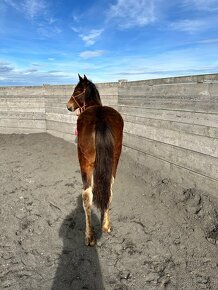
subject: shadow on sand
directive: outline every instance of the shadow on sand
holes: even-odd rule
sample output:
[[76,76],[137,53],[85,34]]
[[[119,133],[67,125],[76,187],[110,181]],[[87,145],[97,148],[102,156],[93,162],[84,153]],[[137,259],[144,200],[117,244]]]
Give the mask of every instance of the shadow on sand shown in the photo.
[[[61,226],[59,234],[63,241],[63,249],[52,287],[51,290],[78,290],[83,289],[98,290],[102,290],[104,289],[99,261],[96,247],[88,247],[84,245],[85,216],[82,204],[82,199],[80,195],[77,200],[77,206],[64,220]],[[100,227],[100,221],[94,213],[92,216],[92,223],[95,228],[95,232],[100,234],[95,237],[99,239],[101,234]]]

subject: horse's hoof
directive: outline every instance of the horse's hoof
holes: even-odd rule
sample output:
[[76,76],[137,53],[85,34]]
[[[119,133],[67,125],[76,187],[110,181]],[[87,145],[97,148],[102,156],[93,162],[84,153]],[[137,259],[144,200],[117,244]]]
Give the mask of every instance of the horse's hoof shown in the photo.
[[85,245],[88,246],[94,246],[96,243],[96,241],[94,237],[86,237],[85,240]]
[[102,232],[109,233],[112,231],[112,227],[110,226],[111,227],[103,226],[102,228]]

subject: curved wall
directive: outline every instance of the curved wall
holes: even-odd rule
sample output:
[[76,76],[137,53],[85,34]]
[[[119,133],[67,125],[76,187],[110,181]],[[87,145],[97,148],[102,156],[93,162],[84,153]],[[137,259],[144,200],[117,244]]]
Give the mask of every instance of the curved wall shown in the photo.
[[[169,177],[176,180],[186,186],[196,186],[210,191],[218,197],[218,74],[213,75],[206,75],[131,82],[97,84],[103,104],[112,106],[120,111],[125,120],[124,135],[124,151],[139,164],[151,168],[163,177]],[[73,91],[74,86],[55,86],[46,85],[39,87],[0,87],[0,133],[27,133],[46,132],[72,142],[74,139],[73,132],[76,125],[76,117],[66,109],[66,103]]]
[[125,149],[138,163],[158,171],[162,177],[170,177],[176,180],[185,186],[197,186],[204,190],[209,190],[218,196],[218,84],[218,74],[214,75],[207,75],[188,77],[171,78],[154,80],[123,83],[119,88],[119,110],[123,116],[125,121],[125,137],[124,141]]

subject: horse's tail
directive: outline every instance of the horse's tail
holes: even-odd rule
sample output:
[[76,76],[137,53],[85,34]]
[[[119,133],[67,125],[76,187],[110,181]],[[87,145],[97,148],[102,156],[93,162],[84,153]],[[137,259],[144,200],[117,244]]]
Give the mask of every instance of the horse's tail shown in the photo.
[[97,122],[96,126],[95,145],[96,143],[96,157],[95,161],[93,178],[94,184],[93,183],[94,200],[98,208],[99,208],[103,211],[108,208],[111,192],[112,173],[114,148],[114,139],[110,129],[106,123],[107,122],[102,121],[98,123]]

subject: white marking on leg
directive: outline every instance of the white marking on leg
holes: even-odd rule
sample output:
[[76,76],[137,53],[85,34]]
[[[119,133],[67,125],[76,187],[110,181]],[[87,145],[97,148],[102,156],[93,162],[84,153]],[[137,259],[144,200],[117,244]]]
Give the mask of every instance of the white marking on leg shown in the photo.
[[86,222],[86,233],[85,231],[86,239],[86,245],[91,245],[92,247],[95,243],[94,234],[93,236],[93,231],[91,223],[91,209],[93,198],[92,188],[91,186],[84,190],[83,193],[83,207],[85,212]]
[[111,204],[113,195],[112,187],[114,183],[114,179],[115,180],[113,176],[112,175],[111,186],[111,193],[109,202],[109,206]]
[[87,193],[87,194],[89,198],[90,206],[92,205],[93,198],[92,187],[91,186],[89,187],[85,190],[84,189],[83,194]]

